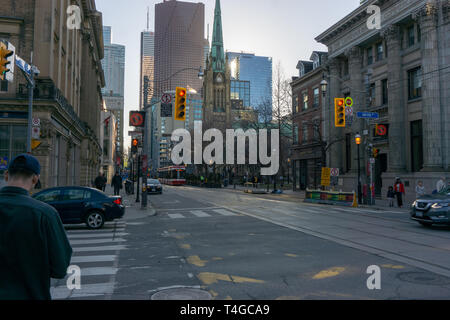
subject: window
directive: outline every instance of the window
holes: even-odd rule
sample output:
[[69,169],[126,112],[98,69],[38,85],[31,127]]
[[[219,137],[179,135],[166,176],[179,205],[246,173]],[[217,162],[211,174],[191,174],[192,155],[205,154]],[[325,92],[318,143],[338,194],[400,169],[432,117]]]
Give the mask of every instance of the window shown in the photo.
[[389,80],[386,79],[382,80],[382,103],[383,105],[387,105],[388,103],[388,81]]
[[313,136],[315,141],[320,141],[320,122],[319,120],[315,120],[314,122],[313,131]]
[[417,172],[423,168],[423,139],[422,120],[420,120],[411,122],[411,149],[412,171]]
[[308,93],[306,92],[304,93],[303,94],[303,106],[302,110],[307,110],[308,108],[308,99],[309,101]]
[[302,142],[307,142],[308,140],[308,126],[305,124],[303,124],[302,133]]
[[407,30],[407,39],[408,47],[410,47],[414,45],[415,43],[415,29],[413,24],[412,26],[408,27]]
[[383,44],[381,41],[380,43],[378,43],[376,47],[377,49],[377,53],[376,60],[379,61],[383,60],[384,56],[383,57],[384,53],[384,49]]
[[370,104],[371,106],[375,106],[376,104],[376,87],[374,83],[373,82],[370,86]]
[[313,92],[314,92],[314,96],[313,107],[315,108],[319,106],[319,97],[320,93],[319,88],[315,88]]
[[294,97],[293,105],[294,113],[298,113],[299,111],[298,107],[299,99],[297,94],[295,94]]
[[8,81],[6,80],[0,80],[0,92],[7,92],[8,90]]
[[408,71],[408,93],[409,91],[408,97],[410,100],[413,99],[420,98],[422,93],[422,72],[421,67],[419,67]]
[[352,166],[352,142],[353,144],[352,134],[348,133],[347,135],[346,133],[346,172],[348,172],[351,170]]
[[417,42],[420,43],[421,41],[421,29],[419,23],[417,26]]
[[367,50],[367,64],[369,65],[373,64],[373,51],[372,47],[369,47]]
[[298,144],[299,140],[299,130],[298,125],[294,125],[294,144]]
[[78,201],[86,199],[86,193],[84,190],[80,189],[69,189],[64,192],[63,201]]
[[55,190],[51,191],[45,192],[40,195],[36,197],[36,201],[37,200],[48,203],[49,202],[54,202],[60,200],[60,196],[61,192],[60,190]]

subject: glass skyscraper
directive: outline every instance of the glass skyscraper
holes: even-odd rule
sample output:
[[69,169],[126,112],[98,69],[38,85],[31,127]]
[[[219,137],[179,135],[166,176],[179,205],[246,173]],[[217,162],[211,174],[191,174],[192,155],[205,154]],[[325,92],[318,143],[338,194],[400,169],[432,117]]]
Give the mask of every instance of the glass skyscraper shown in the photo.
[[142,110],[146,105],[150,105],[151,100],[154,94],[154,69],[155,47],[155,36],[154,32],[149,31],[145,31],[141,33],[141,59],[140,82],[140,109]]
[[[269,101],[272,105],[272,58],[270,57],[254,56],[256,54],[231,52],[227,52],[228,61],[230,62],[232,87],[231,91],[233,96],[233,81],[236,85],[238,84],[232,80],[246,81],[250,81],[250,100],[249,105],[254,108],[258,108],[258,106],[264,102]],[[247,103],[244,99],[244,106]]]

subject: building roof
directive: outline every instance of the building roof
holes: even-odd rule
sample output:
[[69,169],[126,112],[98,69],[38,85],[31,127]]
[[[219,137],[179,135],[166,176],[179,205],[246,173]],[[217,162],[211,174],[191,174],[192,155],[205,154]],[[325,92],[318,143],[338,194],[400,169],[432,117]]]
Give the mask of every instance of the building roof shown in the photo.
[[221,13],[220,0],[216,0],[214,23],[212,43],[211,53],[213,64],[213,72],[225,72],[225,59],[223,39],[222,22],[221,17]]

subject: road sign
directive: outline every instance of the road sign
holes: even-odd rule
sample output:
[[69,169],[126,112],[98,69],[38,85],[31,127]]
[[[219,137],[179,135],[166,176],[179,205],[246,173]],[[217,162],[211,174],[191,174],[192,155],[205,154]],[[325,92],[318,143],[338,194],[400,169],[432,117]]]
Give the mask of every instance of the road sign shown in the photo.
[[40,137],[40,127],[34,126],[32,129],[32,139],[39,139]]
[[358,112],[357,115],[358,118],[373,119],[377,119],[379,118],[379,114],[378,113],[370,112]]
[[32,125],[38,127],[40,127],[41,123],[40,119],[35,117],[33,117],[32,121]]
[[128,134],[128,136],[133,137],[142,135],[143,133],[139,131],[129,131]]
[[32,139],[32,145],[31,143],[32,149],[33,150],[39,147],[42,143],[42,142],[35,139]]
[[169,94],[164,94],[161,99],[161,102],[164,104],[170,104],[172,101],[172,96]]
[[7,170],[8,168],[8,159],[9,161],[8,157],[0,157],[0,170]]
[[144,127],[145,125],[145,112],[133,111],[131,111],[130,114],[130,126],[139,127]]
[[351,107],[346,107],[346,116],[352,116],[353,114],[353,108]]
[[321,183],[322,186],[326,186],[326,187],[330,186],[331,180],[331,168],[322,168],[322,172]]
[[31,65],[30,65],[23,60],[23,59],[16,55],[15,60],[17,66],[27,74],[30,76],[31,76],[31,72],[32,68]]
[[330,172],[331,177],[338,177],[340,174],[339,168],[332,168]]
[[387,133],[387,127],[384,125],[377,125],[376,135],[379,136],[385,136]]
[[173,114],[173,105],[170,103],[165,103],[161,104],[161,117],[164,118],[171,118]]
[[376,163],[376,159],[374,158],[370,158],[369,160],[370,164],[375,164]]

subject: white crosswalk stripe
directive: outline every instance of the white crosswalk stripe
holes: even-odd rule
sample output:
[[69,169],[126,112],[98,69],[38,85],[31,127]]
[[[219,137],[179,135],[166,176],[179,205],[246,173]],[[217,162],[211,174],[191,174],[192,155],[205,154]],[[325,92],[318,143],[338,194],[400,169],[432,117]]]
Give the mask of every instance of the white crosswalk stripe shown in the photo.
[[212,216],[208,214],[203,211],[191,211],[189,212],[197,217],[201,217],[199,218],[206,217],[210,217]]
[[[84,299],[99,297],[101,298],[113,294],[115,285],[115,276],[119,270],[116,266],[119,252],[127,249],[125,237],[129,234],[125,232],[126,223],[119,223],[107,224],[100,230],[94,230],[82,229],[69,226],[67,232],[68,238],[73,250],[73,255],[71,261],[71,266],[78,266],[81,271],[81,289],[68,289],[66,282],[71,275],[66,276],[66,278],[55,282],[51,289],[51,293],[54,300],[71,299],[79,298]],[[109,278],[111,282],[104,283]]]
[[168,214],[168,216],[172,219],[183,219],[186,217],[181,214]]
[[237,214],[236,214],[224,209],[217,209],[212,211],[215,212],[221,215],[226,216],[237,216]]

